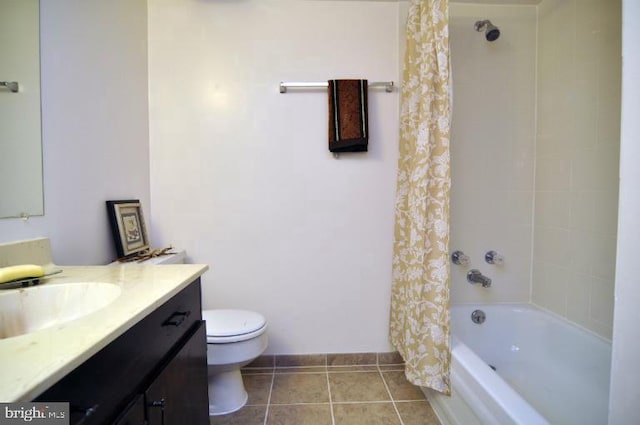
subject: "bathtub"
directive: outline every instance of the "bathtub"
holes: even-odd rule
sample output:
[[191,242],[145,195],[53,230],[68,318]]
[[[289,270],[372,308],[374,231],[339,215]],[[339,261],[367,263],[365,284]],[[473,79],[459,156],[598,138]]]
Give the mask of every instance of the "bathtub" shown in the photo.
[[[524,424],[600,425],[607,424],[611,351],[611,343],[530,304],[479,304],[475,305],[456,305],[451,308],[452,348],[451,374],[452,396],[448,397],[428,389],[424,391],[443,424],[471,425],[476,424],[489,425]],[[472,311],[480,309],[486,314],[486,320],[481,325],[471,321]]]

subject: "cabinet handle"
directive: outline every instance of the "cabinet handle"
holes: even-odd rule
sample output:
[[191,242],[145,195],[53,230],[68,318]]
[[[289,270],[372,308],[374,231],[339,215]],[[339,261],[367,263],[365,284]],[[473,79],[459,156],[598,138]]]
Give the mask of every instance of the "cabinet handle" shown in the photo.
[[92,406],[87,408],[85,407],[73,406],[69,407],[72,412],[79,412],[84,413],[84,415],[76,425],[80,425],[84,424],[87,419],[95,413],[99,406],[100,405],[96,404]]
[[154,408],[159,407],[161,412],[161,425],[164,425],[165,421],[164,420],[164,415],[165,407],[166,403],[164,398],[163,398],[158,401],[153,401],[149,403],[148,402],[148,407],[150,407]]
[[191,313],[191,311],[187,311],[183,312],[176,312],[172,314],[169,318],[162,323],[162,326],[176,326],[176,327],[180,326],[183,322]]

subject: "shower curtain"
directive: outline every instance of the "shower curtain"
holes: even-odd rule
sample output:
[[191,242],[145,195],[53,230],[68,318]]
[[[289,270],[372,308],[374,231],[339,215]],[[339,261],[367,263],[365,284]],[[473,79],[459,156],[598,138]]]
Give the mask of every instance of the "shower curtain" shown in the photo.
[[448,0],[411,0],[407,24],[406,46],[401,96],[400,139],[395,216],[393,269],[389,339],[405,360],[405,374],[408,380],[416,385],[432,388],[446,394],[450,394],[449,289],[449,202],[450,180],[449,138],[450,128],[450,65],[448,27]]

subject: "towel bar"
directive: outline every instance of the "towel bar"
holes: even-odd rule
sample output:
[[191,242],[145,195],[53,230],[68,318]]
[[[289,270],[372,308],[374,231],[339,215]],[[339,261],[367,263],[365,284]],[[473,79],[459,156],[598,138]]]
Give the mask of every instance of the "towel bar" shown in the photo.
[[11,92],[16,93],[19,91],[19,83],[14,81],[0,81],[0,86],[8,88]]
[[[324,88],[328,87],[328,82],[281,82],[279,86],[279,90],[281,94],[287,93],[287,88]],[[394,87],[394,81],[389,81],[387,82],[371,82],[367,85],[370,87],[384,87],[386,92],[392,92]]]

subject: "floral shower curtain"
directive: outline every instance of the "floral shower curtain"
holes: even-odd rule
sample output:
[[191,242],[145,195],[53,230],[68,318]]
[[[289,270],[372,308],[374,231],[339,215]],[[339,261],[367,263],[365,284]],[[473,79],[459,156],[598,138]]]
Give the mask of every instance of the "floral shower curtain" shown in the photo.
[[450,64],[448,26],[448,0],[411,0],[407,24],[406,47],[401,95],[400,150],[396,202],[390,328],[390,340],[406,361],[405,373],[409,382],[450,394],[449,370],[450,366],[449,315],[449,201],[450,179],[449,139],[450,127]]

